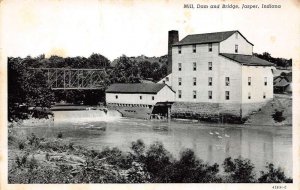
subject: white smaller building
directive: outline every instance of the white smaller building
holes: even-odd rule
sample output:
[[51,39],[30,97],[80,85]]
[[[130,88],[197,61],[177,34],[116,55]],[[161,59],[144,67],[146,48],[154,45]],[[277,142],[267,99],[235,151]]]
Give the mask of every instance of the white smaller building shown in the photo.
[[175,98],[175,93],[169,86],[165,84],[151,83],[139,83],[131,84],[125,83],[127,84],[111,84],[106,91],[106,101],[108,109],[118,110],[125,117],[132,117],[137,118],[150,119],[152,115],[162,114],[163,115],[170,116],[170,105],[174,102]]
[[175,100],[175,93],[169,86],[165,84],[149,83],[136,83],[130,84],[126,83],[122,84],[123,83],[119,83],[115,84],[112,84],[106,91],[106,104],[131,105],[152,106],[156,104],[158,102],[170,102]]

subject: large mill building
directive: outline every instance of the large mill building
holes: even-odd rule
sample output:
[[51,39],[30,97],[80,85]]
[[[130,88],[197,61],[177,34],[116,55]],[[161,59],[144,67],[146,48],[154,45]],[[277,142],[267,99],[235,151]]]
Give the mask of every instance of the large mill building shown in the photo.
[[262,107],[265,103],[273,98],[273,64],[267,61],[261,59],[253,55],[253,44],[246,39],[239,31],[231,31],[189,35],[178,42],[178,31],[169,31],[169,51],[168,69],[169,75],[160,81],[169,85],[176,92],[175,103],[172,107],[172,113],[190,113],[203,115],[220,114],[230,114],[244,117],[253,111],[257,110]]

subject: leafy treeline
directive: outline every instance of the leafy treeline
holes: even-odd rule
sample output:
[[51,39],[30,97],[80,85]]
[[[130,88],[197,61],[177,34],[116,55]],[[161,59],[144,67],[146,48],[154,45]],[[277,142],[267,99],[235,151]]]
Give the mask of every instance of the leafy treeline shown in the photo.
[[31,58],[29,63],[19,58],[8,58],[8,119],[9,121],[21,119],[27,119],[31,115],[34,117],[47,117],[47,114],[42,114],[43,112],[39,114],[34,110],[29,110],[30,107],[37,107],[46,108],[50,107],[54,100],[54,94],[49,88],[45,77],[43,73],[39,71],[33,73],[29,72],[27,68],[29,64],[36,63]]
[[159,81],[162,78],[167,75],[167,66],[165,56],[163,56],[160,58],[154,59],[156,58],[140,57],[127,57],[124,55],[113,61],[115,66],[114,67],[113,71],[111,74],[111,82],[114,83],[132,83],[141,82],[141,80],[146,79],[151,80],[155,82]]
[[[124,55],[114,60],[114,67],[111,67],[111,62],[105,57],[99,54],[93,54],[87,58],[83,57],[66,57],[52,56],[48,59],[43,55],[36,57],[31,57],[29,56],[25,58],[15,57],[8,57],[8,102],[9,106],[8,119],[10,120],[24,119],[31,115],[36,116],[36,111],[28,111],[29,107],[37,107],[48,108],[55,102],[65,101],[71,103],[83,103],[87,105],[96,105],[97,103],[105,101],[105,90],[111,83],[140,83],[144,79],[157,81],[166,75],[167,71],[166,62],[166,56],[149,58],[144,56],[134,57],[128,57]],[[94,69],[105,68],[107,75],[104,83],[105,85],[103,89],[97,90],[62,90],[52,91],[47,84],[47,76],[38,70],[32,71],[31,68],[87,68]],[[42,117],[39,113],[38,115]]]
[[230,158],[226,158],[222,165],[222,169],[218,164],[209,164],[198,158],[192,149],[187,149],[183,150],[178,158],[174,158],[164,147],[162,143],[156,141],[147,148],[141,139],[131,143],[130,152],[124,152],[116,148],[106,148],[101,151],[90,150],[77,146],[72,143],[67,143],[62,140],[63,135],[58,136],[56,140],[47,140],[39,138],[33,134],[24,141],[18,142],[12,135],[9,139],[10,150],[17,149],[19,154],[16,158],[10,160],[8,179],[9,183],[115,183],[292,183],[292,179],[287,177],[281,168],[277,168],[272,164],[267,164],[266,169],[258,175],[254,170],[254,166],[249,159],[244,159],[240,157],[235,159]]
[[275,64],[276,67],[287,68],[292,66],[292,59],[278,58],[276,58],[272,57],[270,53],[266,52],[265,52],[261,54],[255,53],[254,54],[254,55],[260,58],[268,61]]

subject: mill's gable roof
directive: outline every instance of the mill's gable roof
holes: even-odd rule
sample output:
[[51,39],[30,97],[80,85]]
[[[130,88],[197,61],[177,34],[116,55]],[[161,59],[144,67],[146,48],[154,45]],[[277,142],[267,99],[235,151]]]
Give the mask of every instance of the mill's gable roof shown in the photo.
[[110,85],[106,91],[106,93],[128,93],[135,94],[133,93],[140,94],[157,94],[163,87],[167,86],[166,84],[154,83],[116,83],[111,85]]
[[265,60],[259,58],[253,55],[247,55],[237,54],[233,54],[221,53],[220,55],[229,59],[237,62],[243,65],[250,66],[274,66],[274,64]]
[[221,42],[225,40],[235,33],[238,32],[246,41],[252,45],[254,45],[246,39],[239,31],[235,30],[233,31],[217,32],[211,33],[195,34],[189,35],[184,38],[180,41],[172,45],[175,46],[186,45],[197,44],[216,43],[217,43]]

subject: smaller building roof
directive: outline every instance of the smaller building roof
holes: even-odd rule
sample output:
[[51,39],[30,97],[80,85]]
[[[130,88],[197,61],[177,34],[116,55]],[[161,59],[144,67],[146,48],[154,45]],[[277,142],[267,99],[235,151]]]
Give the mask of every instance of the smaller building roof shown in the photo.
[[135,94],[133,93],[140,94],[155,94],[159,92],[163,87],[167,86],[166,84],[152,83],[117,83],[110,85],[106,91],[106,93],[130,93]]
[[238,32],[246,41],[252,45],[254,45],[248,41],[239,31],[235,30],[233,31],[218,32],[210,33],[197,34],[189,35],[187,36],[180,41],[174,44],[173,45],[173,46],[186,45],[197,44],[216,43],[220,42],[225,40],[235,33]]
[[259,58],[253,55],[248,55],[236,54],[232,54],[222,53],[219,55],[221,55],[227,58],[242,64],[248,66],[274,66],[274,64],[265,60]]
[[284,87],[290,84],[285,78],[282,78],[280,81],[274,84],[274,87]]

